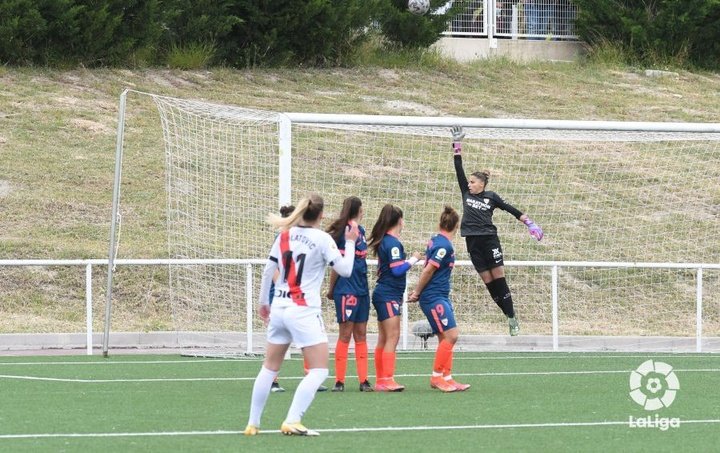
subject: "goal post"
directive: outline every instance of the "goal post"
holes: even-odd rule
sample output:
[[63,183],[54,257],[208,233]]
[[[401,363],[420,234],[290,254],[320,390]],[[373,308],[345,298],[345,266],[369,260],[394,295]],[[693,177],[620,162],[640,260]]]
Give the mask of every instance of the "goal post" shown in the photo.
[[[546,237],[539,243],[532,241],[523,225],[499,209],[494,214],[507,265],[506,272],[525,336],[639,336],[695,338],[698,272],[691,264],[717,264],[720,246],[720,124],[536,120],[272,112],[129,91],[151,98],[160,116],[164,153],[166,202],[164,208],[168,258],[209,259],[264,259],[275,234],[264,221],[266,215],[312,191],[323,195],[328,219],[338,214],[344,198],[353,194],[362,198],[366,216],[362,223],[369,232],[383,204],[390,202],[404,209],[406,224],[402,239],[407,251],[421,251],[436,227],[444,204],[463,210],[453,164],[448,127],[461,124],[466,131],[462,157],[466,173],[490,170],[489,188],[530,216],[545,229]],[[245,318],[245,299],[259,290],[260,269],[249,278],[244,269],[223,265],[169,266],[168,296],[177,330],[237,332],[249,326],[260,331],[263,325]],[[468,260],[463,239],[454,240],[459,265],[453,273],[452,299],[463,335],[506,335],[506,324]],[[124,105],[121,101],[110,246],[111,263],[117,250],[115,234],[122,180],[132,162],[122,162]],[[706,301],[720,296],[719,272],[711,267],[704,272],[702,294]],[[703,334],[720,337],[719,308],[705,305]],[[113,284],[111,264],[108,277],[103,353],[107,353]],[[332,303],[324,304],[326,327],[336,329]],[[658,263],[658,267],[611,267],[607,263]],[[408,306],[408,322],[424,317],[416,306]],[[420,272],[411,271],[407,280],[412,288]],[[555,268],[546,263],[573,263]]]

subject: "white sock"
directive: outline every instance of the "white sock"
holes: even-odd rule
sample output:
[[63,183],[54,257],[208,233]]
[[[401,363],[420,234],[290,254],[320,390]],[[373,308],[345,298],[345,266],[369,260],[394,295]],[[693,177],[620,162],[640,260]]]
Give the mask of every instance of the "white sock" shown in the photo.
[[286,422],[293,423],[300,422],[304,414],[312,402],[319,387],[328,376],[328,368],[315,368],[309,370],[307,375],[301,381],[298,386],[294,395],[292,403],[287,415]]
[[266,402],[271,391],[271,385],[278,373],[277,371],[272,371],[263,366],[262,367],[254,383],[252,394],[249,420],[248,424],[260,427],[260,421]]

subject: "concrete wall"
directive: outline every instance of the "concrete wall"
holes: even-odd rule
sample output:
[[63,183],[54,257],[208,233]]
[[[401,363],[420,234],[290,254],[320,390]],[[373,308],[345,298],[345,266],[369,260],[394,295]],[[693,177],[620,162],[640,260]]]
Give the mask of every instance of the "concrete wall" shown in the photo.
[[575,41],[564,41],[497,39],[478,38],[442,37],[434,46],[444,55],[461,62],[466,62],[495,57],[506,57],[517,62],[526,62],[535,60],[556,61],[575,61],[583,54],[583,44]]

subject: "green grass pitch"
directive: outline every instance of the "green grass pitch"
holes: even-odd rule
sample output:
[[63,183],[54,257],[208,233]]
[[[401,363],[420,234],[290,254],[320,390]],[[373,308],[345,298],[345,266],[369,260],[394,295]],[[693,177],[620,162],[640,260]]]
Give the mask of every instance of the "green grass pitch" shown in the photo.
[[[253,380],[260,367],[260,359],[202,359],[163,355],[113,355],[106,359],[94,356],[0,357],[0,451],[14,452],[241,451],[253,452],[426,451],[717,451],[720,433],[720,355],[696,354],[558,353],[457,353],[454,362],[455,379],[472,384],[470,391],[445,395],[428,387],[432,354],[416,353],[398,355],[396,379],[408,387],[404,393],[359,393],[351,356],[345,393],[319,393],[302,422],[321,433],[317,438],[284,437],[278,432],[302,373],[302,362],[297,357],[285,362],[280,379],[287,392],[270,395],[263,418],[261,435],[249,439],[241,435],[246,423]],[[670,364],[681,385],[671,406],[655,411],[646,411],[629,397],[629,374],[648,359]],[[630,427],[630,419],[675,420],[676,427]],[[332,367],[326,385],[333,384]]]

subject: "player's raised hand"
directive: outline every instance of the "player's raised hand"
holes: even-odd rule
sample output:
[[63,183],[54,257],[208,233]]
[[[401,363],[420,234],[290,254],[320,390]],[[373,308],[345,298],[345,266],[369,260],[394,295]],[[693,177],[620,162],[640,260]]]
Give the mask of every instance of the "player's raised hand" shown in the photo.
[[407,262],[412,266],[416,264],[423,256],[421,253],[416,251],[415,253],[414,251],[411,257],[407,259]]
[[355,220],[351,221],[350,222],[346,228],[345,233],[345,239],[348,240],[353,241],[353,242],[358,238],[359,234],[359,229],[358,224]]
[[450,130],[452,137],[452,148],[455,155],[460,155],[462,150],[462,141],[465,137],[465,133],[461,126],[453,126]]
[[538,225],[532,220],[529,217],[524,220],[524,224],[528,227],[528,231],[531,237],[537,241],[541,241],[544,235],[542,228]]

